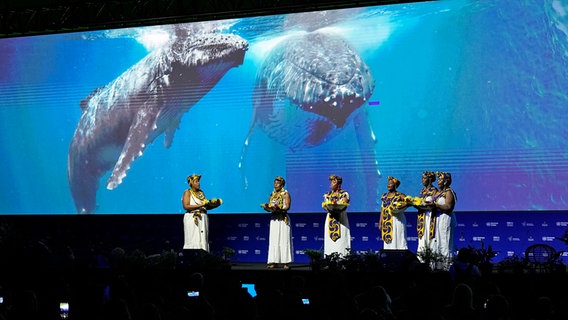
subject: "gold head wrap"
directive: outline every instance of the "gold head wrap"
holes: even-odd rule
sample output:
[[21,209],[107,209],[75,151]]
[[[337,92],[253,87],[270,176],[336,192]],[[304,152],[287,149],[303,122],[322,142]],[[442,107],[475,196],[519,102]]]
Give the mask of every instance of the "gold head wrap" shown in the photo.
[[329,177],[330,182],[332,180],[336,180],[339,185],[343,184],[342,183],[342,177],[334,174],[331,174]]
[[434,181],[436,176],[434,172],[428,171],[424,171],[422,175],[424,177],[430,180],[430,181]]
[[278,181],[280,181],[282,184],[282,186],[285,186],[285,182],[286,183],[284,178],[282,176],[278,176],[273,180]]
[[387,180],[392,180],[395,185],[396,189],[397,188],[400,186],[400,182],[397,178],[390,176],[389,177],[388,175]]
[[436,176],[440,179],[444,181],[446,181],[446,186],[450,186],[450,185],[452,181],[451,174],[447,172],[436,172]]
[[194,174],[187,177],[187,182],[190,183],[195,180],[198,180],[199,181],[201,177],[202,176],[198,174]]

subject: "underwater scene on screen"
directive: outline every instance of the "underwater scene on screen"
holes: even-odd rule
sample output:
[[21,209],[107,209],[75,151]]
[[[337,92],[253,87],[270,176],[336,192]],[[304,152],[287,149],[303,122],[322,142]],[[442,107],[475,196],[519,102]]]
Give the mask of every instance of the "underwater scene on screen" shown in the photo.
[[190,174],[201,174],[201,187],[207,198],[222,198],[223,204],[209,213],[264,213],[260,205],[268,200],[275,176],[283,176],[292,198],[291,212],[322,212],[323,194],[329,190],[331,173],[343,177],[342,188],[350,193],[349,212],[377,212],[390,175],[401,181],[398,191],[418,197],[423,171],[450,172],[457,197],[456,211],[518,211],[567,210],[568,206],[567,112],[568,28],[567,1],[540,2],[443,0],[164,25],[0,39],[0,156],[4,167],[0,193],[0,214],[129,214],[182,213],[181,197]]

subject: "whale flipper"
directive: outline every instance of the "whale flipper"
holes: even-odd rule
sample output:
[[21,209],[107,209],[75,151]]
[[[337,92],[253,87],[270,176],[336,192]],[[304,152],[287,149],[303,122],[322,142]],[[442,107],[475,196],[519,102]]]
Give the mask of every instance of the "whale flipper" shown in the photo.
[[148,138],[155,121],[155,115],[150,113],[143,113],[141,114],[137,114],[132,125],[130,126],[128,135],[121,153],[115,165],[112,173],[107,183],[107,189],[111,190],[117,187],[123,180],[132,162],[137,158],[142,155],[147,145]]
[[133,161],[141,155],[147,146],[163,133],[165,148],[170,146],[183,114],[209,92],[229,70],[242,64],[249,44],[237,35],[208,32],[189,32],[177,29],[170,44],[152,52],[117,78],[105,86],[97,89],[81,102],[82,114],[70,145],[68,160],[68,175],[71,192],[78,213],[92,213],[96,208],[96,194],[101,176],[106,172],[114,168],[107,182],[107,189],[114,189],[122,182]]

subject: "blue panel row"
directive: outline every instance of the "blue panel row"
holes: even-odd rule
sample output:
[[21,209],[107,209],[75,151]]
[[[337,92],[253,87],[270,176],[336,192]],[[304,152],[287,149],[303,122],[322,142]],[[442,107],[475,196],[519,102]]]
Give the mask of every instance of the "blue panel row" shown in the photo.
[[[494,263],[514,254],[523,256],[526,248],[535,243],[546,243],[561,251],[568,250],[567,244],[557,239],[563,236],[568,227],[568,214],[564,212],[461,212],[456,214],[458,224],[455,230],[455,244],[458,249],[470,245],[474,247],[489,246],[499,254],[494,258]],[[212,250],[222,250],[223,246],[236,250],[235,261],[246,262],[266,262],[268,245],[269,223],[269,215],[260,214],[220,215],[210,214]],[[323,249],[324,223],[325,213],[296,214],[292,213],[291,217],[295,262],[300,263],[307,263],[308,259],[302,252],[306,249]],[[358,252],[383,249],[378,228],[379,213],[351,213],[349,217],[352,239],[352,248]],[[409,250],[416,253],[417,244],[416,221],[416,212],[408,212],[407,217],[407,237]],[[565,261],[567,255],[563,254]]]

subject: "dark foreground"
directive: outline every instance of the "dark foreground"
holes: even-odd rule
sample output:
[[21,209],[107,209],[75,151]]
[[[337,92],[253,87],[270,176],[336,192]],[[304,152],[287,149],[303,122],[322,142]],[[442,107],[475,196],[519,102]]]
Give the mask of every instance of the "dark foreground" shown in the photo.
[[[103,319],[323,319],[334,317],[349,319],[465,319],[463,314],[458,314],[451,305],[459,299],[453,295],[456,285],[449,272],[432,272],[424,269],[404,270],[351,271],[345,270],[313,270],[307,264],[293,264],[291,269],[266,269],[266,264],[246,263],[233,263],[221,265],[206,265],[196,261],[184,264],[148,264],[148,257],[141,257],[138,264],[132,255],[128,263],[117,259],[107,267],[100,267],[68,265],[47,266],[40,264],[4,264],[1,278],[3,302],[2,313],[4,319],[56,319],[60,317],[59,302],[69,302],[69,319],[98,320]],[[471,297],[461,297],[473,308],[470,319],[568,319],[567,277],[565,273],[525,273],[494,272],[477,279],[466,280],[472,293]],[[244,286],[251,285],[256,290],[254,298]],[[199,291],[199,297],[188,297],[188,292]]]

